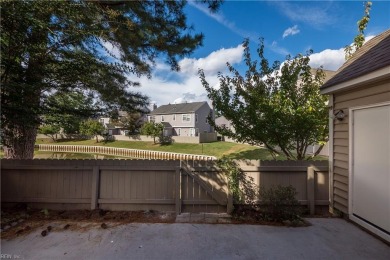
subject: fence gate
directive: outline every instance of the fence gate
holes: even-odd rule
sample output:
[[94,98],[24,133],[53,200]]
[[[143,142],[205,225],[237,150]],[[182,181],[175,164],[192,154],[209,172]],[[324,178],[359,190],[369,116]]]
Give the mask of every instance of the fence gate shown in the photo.
[[209,167],[194,167],[187,164],[189,163],[181,162],[181,212],[196,212],[219,213],[228,213],[232,207],[232,199],[229,193],[226,176],[215,168]]

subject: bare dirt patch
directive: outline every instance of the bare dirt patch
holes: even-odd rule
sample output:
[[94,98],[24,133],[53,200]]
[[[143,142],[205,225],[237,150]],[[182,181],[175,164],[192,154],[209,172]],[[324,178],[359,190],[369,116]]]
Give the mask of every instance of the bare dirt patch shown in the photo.
[[155,211],[126,211],[84,210],[64,211],[29,209],[14,208],[12,209],[2,209],[1,214],[1,239],[11,239],[18,236],[26,235],[38,229],[39,229],[42,236],[46,236],[53,232],[58,232],[67,230],[78,231],[86,231],[93,228],[107,229],[121,225],[131,223],[175,223],[175,213],[167,213]]

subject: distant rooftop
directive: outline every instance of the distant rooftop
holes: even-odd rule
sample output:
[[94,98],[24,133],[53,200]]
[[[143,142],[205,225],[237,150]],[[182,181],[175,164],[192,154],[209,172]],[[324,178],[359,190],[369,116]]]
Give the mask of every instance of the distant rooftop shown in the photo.
[[151,115],[162,114],[174,114],[191,113],[196,111],[206,103],[208,102],[204,101],[202,102],[184,103],[163,105],[154,110],[150,113]]

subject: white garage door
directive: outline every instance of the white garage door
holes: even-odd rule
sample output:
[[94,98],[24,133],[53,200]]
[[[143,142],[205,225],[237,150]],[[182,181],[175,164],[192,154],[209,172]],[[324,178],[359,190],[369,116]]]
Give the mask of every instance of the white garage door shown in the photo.
[[351,149],[351,153],[350,157],[351,161],[350,206],[350,212],[351,218],[387,240],[390,240],[390,104],[380,106],[358,109],[352,109],[350,112],[352,125],[350,127],[352,137],[350,141]]

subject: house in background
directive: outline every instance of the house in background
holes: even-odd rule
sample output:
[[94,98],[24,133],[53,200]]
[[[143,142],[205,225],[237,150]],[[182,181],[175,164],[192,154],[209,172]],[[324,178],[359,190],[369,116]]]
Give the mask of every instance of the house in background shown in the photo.
[[[99,122],[103,124],[109,135],[128,135],[131,130],[127,127],[123,127],[124,122],[128,122],[127,117],[129,117],[129,114],[125,111],[123,111],[119,110],[117,116],[117,120],[113,120],[112,118],[108,117],[103,117],[99,118]],[[145,122],[147,121],[147,114],[146,114],[135,113],[131,115],[136,117],[134,118],[139,118],[134,122],[138,127],[140,126]],[[152,111],[158,107],[155,103],[150,103],[147,107],[148,111]],[[117,122],[117,124],[114,123]]]
[[[220,127],[226,127],[228,129],[232,130],[234,133],[234,127],[232,125],[231,121],[227,119],[223,116],[221,116],[215,119],[215,124]],[[221,141],[232,142],[236,142],[235,140],[229,137],[225,136],[222,135],[218,133],[218,135],[221,140]]]
[[329,127],[330,151],[329,158],[330,170],[330,210],[344,212],[350,219],[384,239],[390,242],[390,29],[366,42],[338,71],[336,75],[324,84],[321,88],[321,93],[329,95],[330,117]]
[[201,133],[213,133],[214,129],[210,125],[207,119],[209,114],[214,115],[213,111],[210,107],[208,103],[206,101],[202,102],[184,103],[178,104],[173,104],[163,105],[159,107],[153,111],[148,115],[148,122],[162,123],[164,126],[164,130],[163,132],[164,136],[197,136]]

